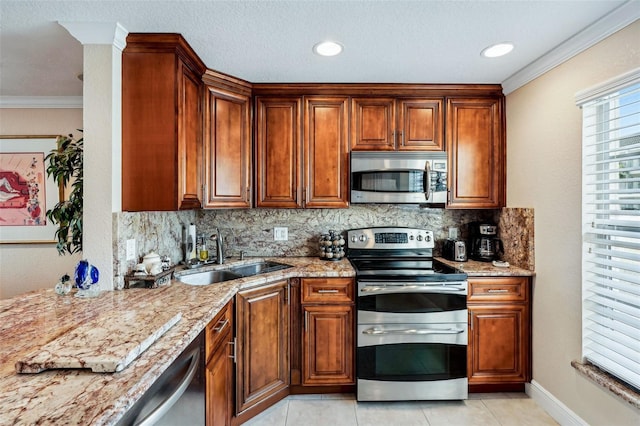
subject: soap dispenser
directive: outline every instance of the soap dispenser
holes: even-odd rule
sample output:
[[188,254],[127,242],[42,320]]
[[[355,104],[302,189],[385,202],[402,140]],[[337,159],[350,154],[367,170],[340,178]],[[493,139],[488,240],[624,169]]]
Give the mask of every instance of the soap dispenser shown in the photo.
[[209,254],[205,239],[203,234],[200,247],[199,252],[199,259],[204,262],[208,261],[209,257]]

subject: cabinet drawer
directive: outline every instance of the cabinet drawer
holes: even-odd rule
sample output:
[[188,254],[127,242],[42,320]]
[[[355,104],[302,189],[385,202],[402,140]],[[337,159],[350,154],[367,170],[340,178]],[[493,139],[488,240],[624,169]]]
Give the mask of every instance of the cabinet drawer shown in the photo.
[[302,280],[302,303],[350,303],[354,301],[354,287],[352,278],[307,278]]
[[206,327],[206,338],[205,342],[206,360],[208,360],[217,347],[221,342],[225,336],[232,328],[233,315],[232,302],[229,302]]
[[497,302],[503,301],[516,302],[523,302],[528,300],[528,277],[493,277],[489,278],[468,278],[469,288],[468,302],[488,301]]

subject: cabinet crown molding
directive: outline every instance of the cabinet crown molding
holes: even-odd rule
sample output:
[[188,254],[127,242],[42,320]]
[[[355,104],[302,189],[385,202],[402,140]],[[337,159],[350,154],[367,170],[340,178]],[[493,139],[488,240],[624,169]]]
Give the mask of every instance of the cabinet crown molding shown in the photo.
[[418,84],[396,83],[252,83],[253,94],[257,96],[278,96],[327,95],[359,96],[364,97],[370,96],[413,97],[438,97],[461,96],[486,97],[499,97],[503,96],[502,86],[498,84]]
[[163,52],[176,54],[186,63],[199,75],[203,75],[208,68],[193,49],[183,37],[180,33],[129,33],[126,39],[126,46],[124,53],[134,52],[139,53],[147,52],[152,53],[159,53]]

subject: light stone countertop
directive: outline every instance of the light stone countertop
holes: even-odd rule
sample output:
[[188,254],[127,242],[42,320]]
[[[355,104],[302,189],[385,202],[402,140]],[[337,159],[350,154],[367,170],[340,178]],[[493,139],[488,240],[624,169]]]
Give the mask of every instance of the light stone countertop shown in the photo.
[[512,276],[535,276],[535,272],[530,270],[511,265],[505,268],[493,266],[491,262],[484,262],[473,260],[469,260],[465,262],[461,262],[451,261],[440,257],[436,257],[437,260],[443,263],[466,273],[470,277],[489,277]]
[[[153,383],[238,291],[280,279],[295,277],[352,277],[356,274],[348,261],[328,262],[312,257],[291,258],[252,258],[204,268],[198,270],[216,269],[266,259],[288,264],[293,268],[206,286],[190,286],[174,280],[168,285],[154,289],[143,288],[104,292],[97,298],[87,299],[56,295],[52,288],[28,293],[0,302],[0,425],[58,425],[62,424],[113,425]],[[17,374],[14,363],[27,353],[48,343],[77,326],[107,313],[114,314],[132,310],[143,312],[150,316],[163,312],[181,312],[182,318],[126,368],[118,373],[94,373],[89,370],[49,370],[34,374]],[[117,337],[122,321],[114,325],[112,334]]]
[[[315,257],[249,258],[242,261],[230,261],[224,265],[214,265],[194,270],[176,271],[179,275],[265,260],[289,264],[293,268],[206,286],[190,286],[174,280],[168,285],[154,289],[137,288],[119,291],[103,292],[98,298],[86,299],[56,295],[52,289],[36,291],[0,301],[0,425],[57,425],[61,424],[112,425],[129,409],[238,291],[281,279],[296,277],[353,277],[355,273],[348,260],[328,262]],[[181,313],[182,318],[124,370],[116,373],[94,373],[88,370],[49,370],[36,374],[17,374],[14,362],[34,349],[43,346],[77,326],[108,313],[112,315],[133,310],[153,316],[160,312]],[[443,262],[466,272],[471,276],[532,276],[534,272],[518,268],[497,268],[488,263],[470,261],[462,263],[449,261],[439,258]],[[122,321],[113,324],[112,335],[118,335]]]

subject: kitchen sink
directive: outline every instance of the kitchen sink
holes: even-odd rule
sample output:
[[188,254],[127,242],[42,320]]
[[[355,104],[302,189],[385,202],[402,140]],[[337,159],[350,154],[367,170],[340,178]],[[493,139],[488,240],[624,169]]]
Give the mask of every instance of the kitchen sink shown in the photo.
[[229,270],[244,277],[245,277],[276,271],[291,268],[291,265],[281,264],[276,262],[266,261],[259,262],[245,265],[241,265],[234,267],[230,268]]
[[185,284],[197,286],[201,286],[224,282],[230,280],[262,274],[284,269],[292,268],[290,265],[282,264],[276,262],[266,261],[260,261],[260,262],[237,266],[226,269],[199,272],[175,277],[177,280]]
[[177,280],[183,283],[196,286],[206,285],[228,281],[242,277],[242,275],[226,270],[214,270],[212,271],[205,271],[197,273],[189,274],[177,277]]

